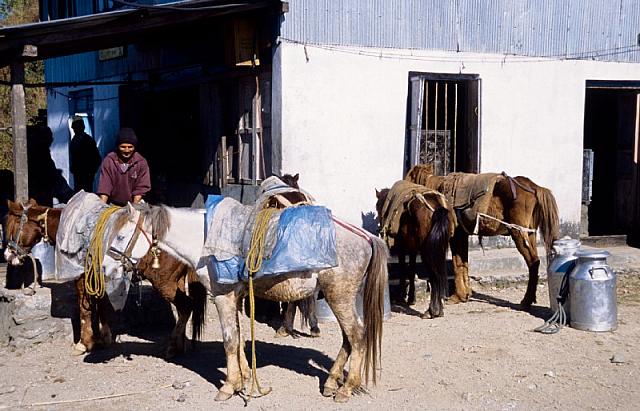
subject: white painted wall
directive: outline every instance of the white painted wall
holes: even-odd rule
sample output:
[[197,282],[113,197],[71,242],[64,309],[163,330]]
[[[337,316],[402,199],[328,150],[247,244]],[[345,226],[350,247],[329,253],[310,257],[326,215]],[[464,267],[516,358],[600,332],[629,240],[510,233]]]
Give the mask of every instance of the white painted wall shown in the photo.
[[408,72],[479,74],[481,80],[480,103],[481,172],[506,172],[511,175],[523,175],[552,190],[557,200],[562,221],[579,224],[580,218],[585,80],[640,80],[640,64],[547,60],[464,53],[453,53],[407,50],[377,50],[327,46],[315,47],[283,42],[274,63],[274,77],[278,73],[282,96],[279,109],[282,143],[282,173],[300,173],[300,185],[340,216],[357,225],[362,223],[361,214],[375,211],[375,188],[387,187],[402,177],[404,153],[408,83]]

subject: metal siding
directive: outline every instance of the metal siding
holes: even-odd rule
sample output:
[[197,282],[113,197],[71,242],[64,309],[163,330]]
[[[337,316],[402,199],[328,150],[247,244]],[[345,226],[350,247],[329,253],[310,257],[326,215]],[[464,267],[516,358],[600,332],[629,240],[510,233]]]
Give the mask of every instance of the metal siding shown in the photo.
[[456,50],[478,52],[545,57],[594,58],[598,60],[640,62],[640,48],[620,48],[636,44],[640,14],[640,1],[636,0],[290,0],[290,7],[281,30],[282,37],[295,41],[326,45],[380,47],[385,48]]

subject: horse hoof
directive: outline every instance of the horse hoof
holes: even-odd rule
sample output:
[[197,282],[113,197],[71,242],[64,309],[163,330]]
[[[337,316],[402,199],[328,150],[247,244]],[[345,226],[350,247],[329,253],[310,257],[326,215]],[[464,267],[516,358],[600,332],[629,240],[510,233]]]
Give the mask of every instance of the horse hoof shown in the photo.
[[214,399],[214,400],[218,402],[225,401],[231,398],[234,395],[221,391],[223,390],[220,390]]
[[423,319],[431,319],[433,318],[430,312],[428,310],[426,311],[422,314],[421,315],[420,317]]
[[333,397],[335,396],[337,392],[337,388],[333,387],[329,387],[325,386],[323,390],[322,395],[325,397]]
[[72,351],[72,355],[77,356],[83,355],[88,351],[84,344],[80,342],[79,342],[75,344]]
[[349,401],[350,397],[350,395],[348,395],[338,390],[335,395],[334,397],[334,401],[337,403],[345,403]]
[[531,310],[532,304],[532,302],[527,302],[529,301],[522,300],[520,304],[522,310],[527,312]]
[[285,327],[281,327],[276,331],[275,336],[276,338],[280,338],[289,336],[290,334]]
[[312,328],[310,331],[310,333],[311,337],[316,338],[320,337],[320,329],[318,328]]

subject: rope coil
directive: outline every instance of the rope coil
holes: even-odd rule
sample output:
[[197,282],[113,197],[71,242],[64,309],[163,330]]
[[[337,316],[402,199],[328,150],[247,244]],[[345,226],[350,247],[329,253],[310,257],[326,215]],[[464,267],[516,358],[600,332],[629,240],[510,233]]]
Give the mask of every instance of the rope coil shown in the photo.
[[104,234],[108,226],[108,222],[110,217],[122,207],[110,206],[101,213],[96,223],[91,239],[85,262],[85,289],[88,295],[99,298],[103,297],[106,291],[106,285],[102,265],[103,257],[106,251],[103,248],[103,242]]

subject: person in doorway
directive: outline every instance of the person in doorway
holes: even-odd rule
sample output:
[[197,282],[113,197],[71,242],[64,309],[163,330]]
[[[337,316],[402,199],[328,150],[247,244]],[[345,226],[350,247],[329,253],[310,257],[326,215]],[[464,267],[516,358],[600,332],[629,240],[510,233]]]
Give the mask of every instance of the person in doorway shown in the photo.
[[103,202],[123,206],[128,202],[139,203],[145,194],[151,190],[149,169],[146,159],[136,151],[138,142],[135,132],[130,128],[122,128],[118,133],[116,141],[116,150],[105,156],[100,169],[100,175],[97,192]]
[[101,158],[94,139],[85,132],[85,125],[82,117],[76,117],[73,121],[71,126],[74,132],[70,145],[70,169],[74,177],[74,188],[76,192],[82,190],[88,192],[92,192],[94,179],[101,162]]
[[53,136],[50,128],[42,125],[29,125],[27,128],[27,144],[28,196],[41,205],[53,207],[54,187],[55,178],[58,172],[51,156],[50,147],[53,141]]

